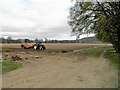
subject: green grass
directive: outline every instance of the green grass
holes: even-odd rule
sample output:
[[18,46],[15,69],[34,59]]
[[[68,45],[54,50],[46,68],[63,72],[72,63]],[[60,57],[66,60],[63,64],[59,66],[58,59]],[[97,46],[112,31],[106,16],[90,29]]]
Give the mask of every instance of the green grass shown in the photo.
[[109,47],[106,52],[104,56],[106,58],[112,62],[114,63],[112,64],[116,64],[120,65],[120,59],[119,61],[120,55],[120,54],[118,54],[112,51],[115,50],[111,47]]
[[101,57],[101,56],[108,59],[112,64],[116,65],[120,65],[120,59],[119,61],[120,55],[120,54],[115,53],[114,48],[111,46],[108,46],[104,47],[92,47],[80,50],[80,51],[74,53],[75,55],[79,55],[85,57],[89,57],[87,56],[92,57]]
[[2,60],[1,64],[2,62],[2,73],[5,73],[16,69],[20,67],[21,65],[21,64],[14,61],[3,59]]
[[94,47],[90,48],[84,49],[80,52],[81,55],[86,56],[101,57],[100,56],[104,51],[104,47],[96,47],[92,48]]
[[104,52],[106,47],[90,47],[88,48],[82,49],[79,51],[74,53],[75,55],[79,55],[84,57],[88,56],[91,57],[100,57],[103,52]]

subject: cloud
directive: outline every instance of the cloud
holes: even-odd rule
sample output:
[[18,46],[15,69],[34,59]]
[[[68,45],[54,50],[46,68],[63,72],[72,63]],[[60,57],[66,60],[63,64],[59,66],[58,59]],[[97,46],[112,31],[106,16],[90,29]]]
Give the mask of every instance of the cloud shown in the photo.
[[61,37],[64,39],[74,39],[70,37],[69,38],[71,30],[67,23],[67,18],[69,11],[68,13],[69,8],[73,5],[69,0],[0,0],[0,14],[1,16],[0,29],[2,33],[2,35],[6,35],[11,36],[14,38],[18,38],[20,37],[25,38],[23,37],[34,38],[36,37],[41,38],[47,37],[50,38],[61,39]]

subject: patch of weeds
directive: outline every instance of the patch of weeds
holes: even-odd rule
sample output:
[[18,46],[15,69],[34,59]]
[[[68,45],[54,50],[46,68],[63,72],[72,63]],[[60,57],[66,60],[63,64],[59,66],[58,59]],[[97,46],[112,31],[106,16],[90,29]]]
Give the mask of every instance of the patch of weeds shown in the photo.
[[82,56],[89,56],[96,57],[100,57],[100,55],[104,52],[105,48],[106,47],[91,47],[89,48],[83,49],[79,51],[74,53],[74,54]]
[[[119,61],[120,55],[120,54],[115,53],[115,51],[113,47],[111,46],[108,46],[104,47],[92,47],[84,49],[79,50],[79,51],[73,53],[74,55],[78,55],[84,57],[89,57],[87,56],[92,57],[100,57],[102,54],[102,57],[106,58],[113,64],[117,66],[118,65],[120,65],[120,59]],[[105,53],[105,51],[106,51],[106,52]]]
[[120,62],[119,57],[120,59],[120,54],[116,53],[115,52],[113,47],[107,47],[106,52],[104,55],[104,57],[111,61],[113,63],[111,64],[118,65],[120,66]]
[[2,65],[2,73],[5,73],[16,69],[20,67],[21,65],[21,64],[11,60],[6,59],[2,59],[2,63],[1,61]]

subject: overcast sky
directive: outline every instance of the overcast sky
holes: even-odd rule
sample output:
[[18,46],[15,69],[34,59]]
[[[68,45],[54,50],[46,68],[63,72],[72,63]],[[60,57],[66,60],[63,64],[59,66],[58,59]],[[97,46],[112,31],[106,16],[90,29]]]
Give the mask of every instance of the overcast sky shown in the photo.
[[74,4],[69,1],[71,0],[0,0],[0,20],[0,28],[2,36],[7,37],[7,36],[11,36],[13,38],[25,38],[36,39],[34,38],[42,39],[46,38],[51,39],[75,39],[75,37],[71,37],[71,29],[69,25],[67,23],[68,19],[67,17],[69,14],[69,8]]

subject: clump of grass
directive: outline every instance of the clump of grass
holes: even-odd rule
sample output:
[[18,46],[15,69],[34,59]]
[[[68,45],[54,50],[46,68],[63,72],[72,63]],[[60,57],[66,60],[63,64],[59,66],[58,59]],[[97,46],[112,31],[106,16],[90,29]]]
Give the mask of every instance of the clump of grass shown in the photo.
[[[79,55],[83,57],[89,57],[87,56],[92,57],[100,57],[101,56],[108,59],[111,63],[112,61],[112,64],[119,65],[120,65],[120,60],[119,62],[120,54],[115,53],[114,48],[111,46],[107,46],[105,47],[92,47],[80,50],[80,51],[74,53],[75,55]],[[106,51],[106,52],[105,53],[105,51]]]
[[100,57],[103,52],[104,52],[105,48],[106,47],[92,47],[88,48],[82,49],[80,51],[73,53],[76,55],[84,56],[87,57],[85,56],[96,57]]
[[112,47],[108,47],[106,50],[106,54],[105,52],[104,57],[111,61],[113,64],[120,65],[120,59],[119,61],[120,55],[120,54],[116,53]]
[[82,55],[87,56],[100,57],[100,56],[104,51],[104,47],[93,47],[91,48],[84,49],[79,53]]
[[11,60],[2,59],[1,63],[2,65],[2,73],[5,73],[16,69],[20,67],[21,65],[21,64]]

